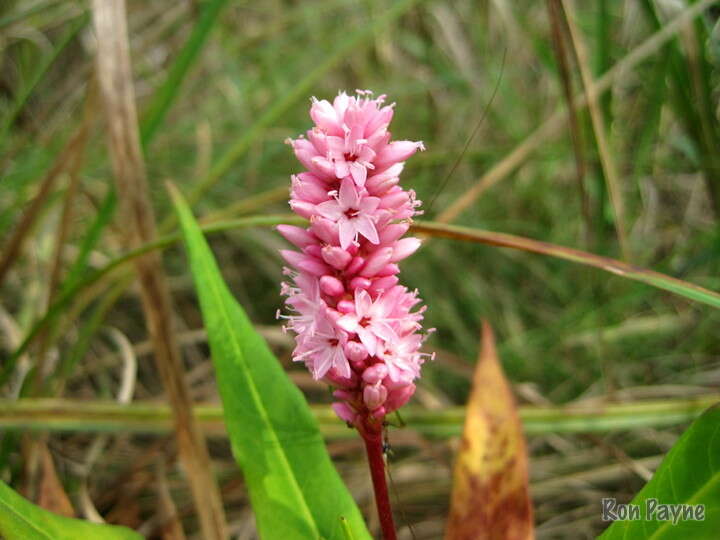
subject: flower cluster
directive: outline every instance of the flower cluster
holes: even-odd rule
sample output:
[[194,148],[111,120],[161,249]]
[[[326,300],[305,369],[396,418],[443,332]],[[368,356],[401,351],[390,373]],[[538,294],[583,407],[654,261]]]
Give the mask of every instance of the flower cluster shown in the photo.
[[425,337],[419,332],[424,308],[413,310],[420,302],[416,292],[398,284],[398,262],[412,254],[420,245],[418,238],[401,238],[407,231],[420,203],[412,190],[403,190],[398,184],[405,160],[423,147],[422,142],[392,141],[387,129],[393,115],[393,105],[384,106],[384,95],[374,99],[369,91],[357,91],[357,97],[340,93],[332,103],[313,99],[310,115],[316,125],[303,137],[287,141],[306,171],[292,177],[290,205],[294,212],[310,221],[308,229],[280,224],[278,231],[301,251],[285,250],[280,252],[291,268],[284,269],[291,282],[281,284],[291,314],[283,316],[288,322],[286,327],[296,333],[295,361],[304,361],[315,379],[321,379],[335,387],[333,408],[340,418],[362,429],[405,404],[413,393],[425,355],[418,351]]

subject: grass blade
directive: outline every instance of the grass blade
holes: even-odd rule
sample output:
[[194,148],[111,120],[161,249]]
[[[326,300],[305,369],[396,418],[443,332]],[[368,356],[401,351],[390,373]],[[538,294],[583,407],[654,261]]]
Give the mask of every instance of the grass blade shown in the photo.
[[650,270],[639,267],[614,259],[566,247],[514,235],[458,226],[448,225],[435,222],[415,222],[412,230],[434,236],[476,242],[494,246],[511,248],[549,256],[601,269],[616,275],[644,283],[720,309],[720,293]]
[[[169,405],[155,402],[135,402],[125,405],[113,401],[23,398],[18,400],[0,400],[0,428],[5,431],[22,430],[65,432],[91,432],[166,434],[173,432],[172,413]],[[691,422],[710,406],[720,402],[720,394],[716,393],[688,398],[676,398],[620,403],[573,404],[553,406],[522,406],[518,409],[525,433],[529,435],[542,435],[552,433],[601,433],[613,431],[671,427]],[[403,409],[403,418],[408,428],[429,437],[456,437],[461,435],[466,412],[465,407],[450,407],[440,410],[420,409],[414,405]],[[205,433],[214,436],[227,436],[228,430],[223,421],[223,408],[215,404],[199,404],[194,407],[194,414]],[[311,406],[323,436],[329,439],[344,439],[357,436],[336,418],[329,406]]]

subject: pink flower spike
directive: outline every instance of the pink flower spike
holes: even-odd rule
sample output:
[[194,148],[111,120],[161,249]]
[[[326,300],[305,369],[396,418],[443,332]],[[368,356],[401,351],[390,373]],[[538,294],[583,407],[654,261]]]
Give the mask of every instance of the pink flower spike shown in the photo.
[[419,248],[421,242],[415,238],[402,238],[409,228],[409,221],[419,213],[415,192],[401,188],[400,179],[405,160],[424,146],[417,141],[391,141],[389,129],[394,105],[384,106],[385,96],[373,97],[372,92],[363,90],[351,96],[342,91],[332,101],[312,99],[310,115],[315,125],[303,136],[288,141],[304,169],[292,177],[290,206],[294,212],[310,221],[308,229],[283,224],[277,229],[298,250],[281,250],[282,257],[292,268],[282,269],[288,280],[280,287],[290,314],[277,316],[286,320],[285,328],[295,333],[294,361],[304,363],[314,378],[336,388],[333,409],[340,418],[358,428],[363,435],[378,435],[385,415],[401,406],[412,396],[423,361],[434,356],[419,352],[426,335],[420,332],[425,307],[420,307],[417,293],[399,285],[399,263]]

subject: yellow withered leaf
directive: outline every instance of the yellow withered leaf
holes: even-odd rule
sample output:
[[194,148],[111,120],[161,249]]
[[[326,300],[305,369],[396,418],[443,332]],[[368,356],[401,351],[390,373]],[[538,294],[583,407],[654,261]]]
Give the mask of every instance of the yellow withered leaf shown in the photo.
[[528,487],[528,462],[525,442],[513,395],[498,360],[492,328],[483,321],[481,350],[475,371],[472,390],[468,404],[462,440],[454,469],[454,479],[450,511],[445,540],[474,540],[493,539],[514,540],[534,538],[532,508]]

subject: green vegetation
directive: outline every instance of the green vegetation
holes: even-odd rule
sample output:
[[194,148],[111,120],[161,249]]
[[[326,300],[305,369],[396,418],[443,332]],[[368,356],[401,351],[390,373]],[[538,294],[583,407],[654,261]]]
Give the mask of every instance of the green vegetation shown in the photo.
[[[23,425],[0,419],[0,478],[17,491],[42,482],[30,448],[45,444],[78,517],[88,515],[88,503],[107,520],[153,535],[165,524],[159,516],[174,515],[189,535],[200,530],[192,498],[171,438],[162,380],[156,371],[132,263],[149,251],[161,253],[173,301],[173,322],[194,402],[213,404],[211,423],[236,384],[213,370],[204,324],[209,318],[196,299],[213,279],[193,277],[165,181],[170,179],[187,198],[230,290],[318,415],[332,460],[366,518],[371,502],[361,445],[328,410],[329,392],[290,361],[293,340],[279,330],[282,237],[271,228],[287,215],[287,186],[299,164],[283,141],[309,129],[308,98],[331,98],[338,90],[371,89],[397,103],[393,138],[424,141],[427,151],[410,159],[400,180],[424,201],[424,246],[403,264],[403,278],[427,303],[426,325],[436,328],[425,348],[438,354],[426,367],[410,409],[389,432],[398,526],[420,538],[440,538],[447,513],[450,473],[484,318],[495,329],[499,355],[517,396],[527,432],[537,537],[576,537],[601,533],[600,498],[630,501],[694,417],[715,398],[719,381],[717,294],[720,290],[720,171],[718,167],[720,51],[717,1],[671,3],[648,0],[574,2],[577,28],[588,56],[575,55],[565,20],[560,22],[569,77],[564,82],[546,3],[343,0],[256,3],[233,0],[128,2],[128,24],[140,138],[158,229],[156,242],[139,247],[131,241],[122,204],[116,198],[107,135],[109,130],[97,80],[91,2],[3,1],[0,15],[0,400],[17,401]],[[254,527],[249,504],[251,478],[238,471],[228,439],[212,437],[209,446],[229,523],[240,532]],[[620,201],[610,198],[605,164],[587,106],[598,107],[619,185]],[[485,230],[554,244],[540,249],[505,249],[473,237]],[[557,246],[570,247],[638,267],[590,266]],[[363,537],[352,514],[333,524],[335,536]],[[598,99],[584,99],[578,57],[593,77]],[[117,427],[146,405],[149,428]],[[575,97],[577,126],[569,124],[564,83]],[[123,418],[116,403],[123,388],[132,402]],[[75,416],[60,404],[88,404]],[[617,204],[623,207],[624,227],[617,227]],[[462,238],[442,238],[454,226]],[[237,307],[223,289],[223,302]]]

